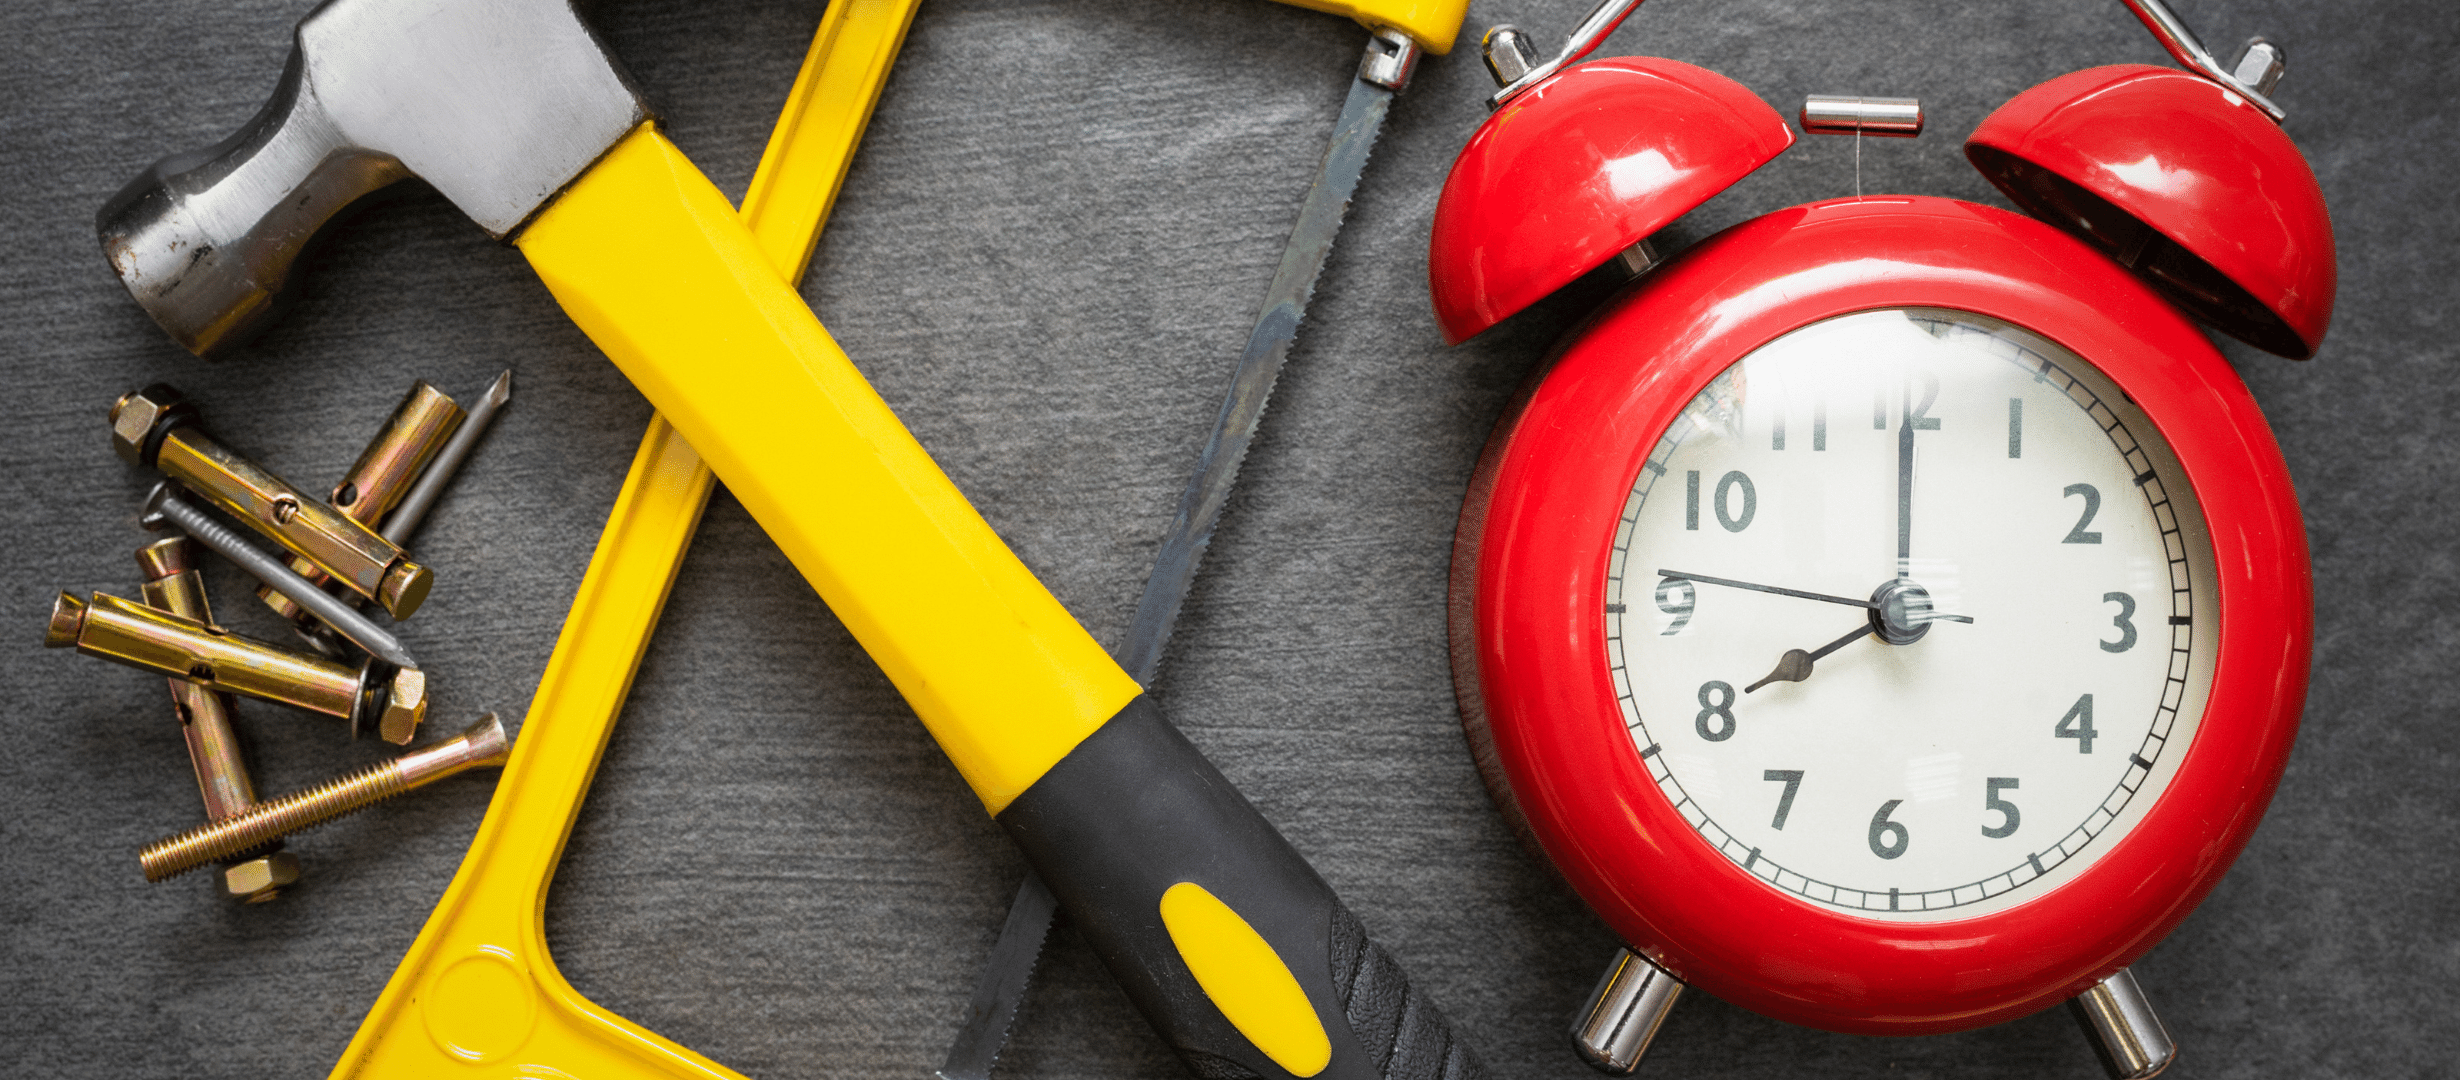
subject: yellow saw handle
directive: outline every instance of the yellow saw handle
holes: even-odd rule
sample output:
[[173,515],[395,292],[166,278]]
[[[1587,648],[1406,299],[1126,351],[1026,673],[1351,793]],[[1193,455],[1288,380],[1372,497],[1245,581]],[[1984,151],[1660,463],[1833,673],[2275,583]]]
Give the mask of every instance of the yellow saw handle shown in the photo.
[[737,214],[713,185],[655,127],[643,124],[566,190],[515,241],[562,306],[702,456],[889,676],[991,813],[997,813],[1141,691],[997,537],[827,334],[802,298],[783,282]]
[[1284,3],[1347,17],[1371,29],[1393,28],[1408,33],[1427,53],[1444,54],[1451,50],[1463,21],[1468,0],[1279,0]]

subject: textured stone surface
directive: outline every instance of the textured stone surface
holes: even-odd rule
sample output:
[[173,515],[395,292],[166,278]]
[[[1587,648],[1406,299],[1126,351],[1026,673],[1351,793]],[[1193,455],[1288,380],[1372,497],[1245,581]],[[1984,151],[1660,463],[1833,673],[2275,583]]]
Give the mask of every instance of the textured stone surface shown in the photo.
[[[310,1076],[329,1069],[454,871],[492,782],[468,776],[296,840],[305,878],[275,904],[232,908],[202,875],[146,886],[132,854],[200,815],[161,680],[34,645],[56,589],[132,591],[141,475],[111,454],[104,412],[119,392],[163,378],[191,393],[224,440],[314,491],[335,480],[413,377],[466,398],[511,366],[518,397],[415,547],[439,583],[401,635],[435,673],[432,728],[450,733],[484,708],[522,714],[649,409],[507,249],[417,187],[340,225],[302,268],[294,307],[265,338],[213,366],[182,354],[128,301],[93,247],[93,209],[151,159],[218,140],[249,117],[273,83],[305,0],[107,5],[26,0],[0,9],[0,307],[11,335],[0,445],[0,638],[0,865],[44,884],[0,896],[0,1064],[19,1075]],[[802,291],[869,377],[1016,551],[1105,643],[1117,639],[1323,145],[1364,34],[1338,19],[1255,0],[931,1],[916,23]],[[2186,1053],[2176,1076],[2414,1076],[2450,1069],[2460,956],[2453,928],[2460,583],[2453,281],[2460,280],[2448,73],[2460,22],[2442,5],[2187,1],[2182,13],[2216,44],[2259,32],[2287,42],[2293,67],[2279,96],[2331,202],[2342,254],[2339,314],[2319,359],[2300,365],[2227,347],[2275,424],[2307,513],[2318,587],[2318,658],[2305,727],[2270,815],[2230,877],[2137,971]],[[1442,348],[1425,301],[1423,244],[1438,184],[1491,86],[1470,48],[1429,61],[1394,113],[1159,679],[1162,704],[1325,875],[1503,1077],[1584,1077],[1561,1032],[1613,941],[1510,837],[1477,783],[1454,720],[1441,619],[1450,533],[1473,457],[1507,394],[1593,295],[1555,299],[1462,348]],[[749,1075],[921,1077],[938,1062],[1022,865],[889,686],[741,508],[716,496],[575,829],[546,912],[557,964],[594,1001]],[[2118,4],[1661,2],[1609,43],[1718,69],[1790,113],[1805,92],[1922,96],[1932,134],[1863,147],[1864,186],[2005,203],[1963,161],[1958,142],[1991,107],[2044,78],[2093,64],[2163,58]],[[819,13],[815,3],[606,0],[592,12],[687,152],[739,196]],[[2096,1076],[2098,1066],[2059,1011],[1964,1035],[1885,1041],[1792,1028],[1701,997],[1674,1014],[1648,1067],[1652,1076]],[[1058,939],[1002,1076],[1177,1076],[1177,1067],[1081,944]],[[1853,190],[1852,142],[1810,139],[1671,229],[1673,248],[1766,210]],[[392,752],[307,715],[243,702],[261,792],[288,791]],[[1509,20],[1554,43],[1588,2],[1476,3],[1464,37]],[[206,571],[224,621],[262,635],[277,629],[233,568]]]

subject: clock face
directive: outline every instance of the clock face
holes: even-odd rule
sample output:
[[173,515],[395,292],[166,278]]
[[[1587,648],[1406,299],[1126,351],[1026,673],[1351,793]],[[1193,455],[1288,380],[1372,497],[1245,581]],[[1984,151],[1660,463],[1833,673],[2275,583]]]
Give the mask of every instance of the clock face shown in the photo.
[[1951,921],[2019,905],[2080,874],[2136,825],[2169,783],[2201,717],[2212,679],[2217,592],[2204,516],[2169,444],[2110,378],[2058,344],[1999,320],[1959,311],[1919,308],[1859,312],[1806,326],[1748,353],[1700,392],[1651,450],[1622,510],[1603,599],[1608,662],[1630,737],[1660,791],[1705,842],[1767,885],[1813,904],[1875,919]]

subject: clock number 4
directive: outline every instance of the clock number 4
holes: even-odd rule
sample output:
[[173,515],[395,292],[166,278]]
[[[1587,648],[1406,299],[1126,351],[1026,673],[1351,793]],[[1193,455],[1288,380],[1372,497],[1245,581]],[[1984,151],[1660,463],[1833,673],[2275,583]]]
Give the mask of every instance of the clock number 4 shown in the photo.
[[[1756,493],[1754,484],[1744,472],[1737,470],[1725,473],[1715,486],[1711,501],[1717,523],[1728,532],[1739,533],[1750,525],[1756,513]],[[1686,531],[1698,531],[1700,523],[1701,479],[1698,470],[1687,470]],[[1739,489],[1739,511],[1734,510],[1736,488]]]
[[2077,740],[2079,754],[2090,754],[2097,732],[2093,726],[2093,696],[2089,692],[2082,695],[2059,722],[2054,730],[2055,737]]

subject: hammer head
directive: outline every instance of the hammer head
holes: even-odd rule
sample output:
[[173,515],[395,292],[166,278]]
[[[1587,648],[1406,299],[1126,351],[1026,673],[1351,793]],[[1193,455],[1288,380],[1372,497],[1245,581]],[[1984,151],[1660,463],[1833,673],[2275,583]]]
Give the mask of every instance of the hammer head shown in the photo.
[[421,177],[498,239],[506,237],[650,114],[610,54],[565,0],[328,0],[298,24],[292,54],[270,102],[237,134],[207,149],[164,157],[106,202],[96,220],[103,251],[132,295],[180,343],[201,356],[243,339],[265,321],[297,255],[334,214],[370,192],[409,176]]

